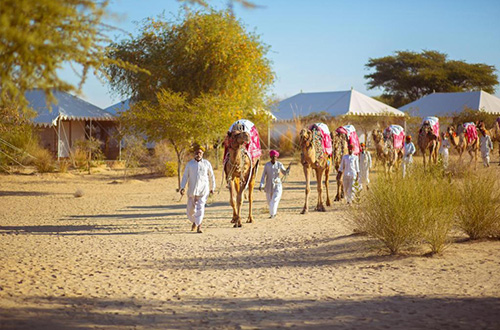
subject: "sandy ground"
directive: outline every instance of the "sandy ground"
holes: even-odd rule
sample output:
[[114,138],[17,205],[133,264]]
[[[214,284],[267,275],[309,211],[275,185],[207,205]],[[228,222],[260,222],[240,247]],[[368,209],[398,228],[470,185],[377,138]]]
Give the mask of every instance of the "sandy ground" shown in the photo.
[[[389,256],[374,240],[354,234],[346,204],[335,203],[324,213],[299,214],[303,204],[304,186],[302,170],[296,165],[286,183],[278,219],[267,219],[264,193],[255,192],[255,222],[236,229],[229,223],[231,216],[227,190],[223,189],[207,208],[203,234],[192,233],[185,215],[185,197],[181,202],[175,191],[177,178],[157,178],[139,175],[125,182],[118,171],[104,170],[90,176],[85,174],[0,175],[0,329],[271,329],[286,328],[311,329],[500,329],[500,241],[488,241],[453,243],[442,256],[424,257],[421,250],[399,257]],[[313,190],[310,205],[315,206],[316,194]],[[334,191],[334,178],[332,174],[330,192]],[[76,191],[84,192],[82,197],[74,197]],[[218,186],[221,173],[216,171]],[[496,163],[492,170],[500,172]]]

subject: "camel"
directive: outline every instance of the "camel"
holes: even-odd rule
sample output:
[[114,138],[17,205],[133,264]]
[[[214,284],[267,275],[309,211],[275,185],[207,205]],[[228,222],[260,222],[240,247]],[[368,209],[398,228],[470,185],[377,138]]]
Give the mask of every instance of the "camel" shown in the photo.
[[[432,126],[427,122],[422,125],[419,131],[418,140],[418,145],[423,157],[423,164],[425,170],[427,164],[427,157],[430,164],[432,162],[437,165],[438,152],[440,143],[439,142],[439,138],[433,132]],[[427,155],[427,150],[429,153],[428,158]]]
[[342,159],[343,155],[347,154],[348,147],[348,143],[347,136],[343,134],[337,132],[332,134],[333,154],[333,161],[335,169],[338,173],[336,178],[337,184],[337,193],[334,201],[340,201],[344,197],[343,184],[343,177],[342,173],[339,173],[340,164]]
[[327,196],[326,203],[327,206],[331,206],[329,191],[329,185],[328,181],[331,164],[331,160],[330,157],[322,153],[324,151],[320,148],[316,148],[315,143],[320,136],[320,132],[316,130],[302,129],[300,133],[301,163],[302,163],[306,182],[305,199],[305,203],[301,214],[304,214],[308,212],[308,201],[310,190],[310,177],[311,169],[315,170],[316,173],[317,183],[318,201],[315,210],[323,212],[326,211],[323,203],[322,194],[322,179],[324,174],[325,178],[326,196]]
[[392,173],[392,168],[398,165],[401,158],[401,161],[403,156],[401,150],[398,150],[393,147],[393,142],[392,138],[385,139],[381,130],[372,130],[372,138],[375,143],[377,154],[377,158],[379,158],[383,165],[386,174]]
[[384,156],[383,149],[384,151],[383,133],[382,131],[378,129],[374,129],[372,132],[372,139],[375,143],[376,155],[375,159],[377,164],[380,162],[384,163]]
[[253,199],[253,190],[260,160],[259,158],[253,162],[245,147],[250,141],[250,133],[239,130],[235,130],[228,133],[229,142],[228,150],[229,156],[224,165],[225,178],[229,185],[230,193],[230,203],[233,209],[233,215],[231,223],[234,223],[234,227],[241,227],[241,209],[243,201],[243,194],[246,188],[248,188],[249,214],[246,223],[253,223],[252,209]]
[[465,135],[465,129],[464,125],[456,125],[459,127],[449,126],[447,129],[450,139],[451,144],[455,147],[458,152],[460,162],[462,159],[462,154],[466,151],[468,152],[471,158],[469,163],[475,162],[475,166],[477,169],[477,162],[479,147],[479,137],[478,137],[469,143],[467,138]]

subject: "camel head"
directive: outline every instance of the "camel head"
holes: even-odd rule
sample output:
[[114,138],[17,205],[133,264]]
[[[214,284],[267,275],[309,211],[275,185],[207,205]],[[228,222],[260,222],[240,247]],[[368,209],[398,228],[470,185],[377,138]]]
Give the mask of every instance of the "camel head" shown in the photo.
[[382,131],[378,129],[374,129],[372,132],[372,139],[373,139],[375,143],[379,143],[383,138],[383,133]]
[[300,146],[303,147],[309,148],[312,144],[313,134],[311,130],[305,128],[301,130],[299,135],[300,139]]
[[233,130],[233,131],[229,133],[228,132],[231,143],[231,147],[235,149],[236,149],[251,142],[250,134],[248,132],[237,130]]

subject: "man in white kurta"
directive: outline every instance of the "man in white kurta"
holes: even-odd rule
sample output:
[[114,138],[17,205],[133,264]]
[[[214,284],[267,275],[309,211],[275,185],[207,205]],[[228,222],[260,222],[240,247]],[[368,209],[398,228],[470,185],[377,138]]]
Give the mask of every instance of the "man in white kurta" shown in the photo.
[[480,146],[481,154],[483,161],[483,163],[485,167],[489,167],[490,165],[490,151],[493,151],[493,145],[490,137],[486,132],[485,130],[480,130],[481,134],[480,141]]
[[415,145],[413,144],[412,139],[410,135],[409,134],[406,138],[405,147],[404,145],[403,162],[402,167],[403,175],[403,179],[406,175],[406,173],[409,168],[413,162],[413,155],[416,151]]
[[201,234],[201,226],[204,215],[205,205],[209,194],[213,194],[216,186],[214,173],[211,163],[207,160],[203,159],[204,149],[201,147],[195,150],[194,158],[186,164],[184,174],[181,182],[180,191],[181,195],[185,195],[185,188],[187,183],[188,185],[187,217],[192,223],[192,231],[197,228],[197,232]]
[[359,185],[360,183],[360,189],[363,189],[363,185],[366,185],[367,190],[370,182],[369,175],[370,170],[372,166],[372,160],[370,152],[366,149],[366,147],[365,143],[361,143],[361,151],[359,156],[360,174],[359,181],[360,179]]
[[449,164],[449,150],[451,146],[450,142],[448,138],[448,133],[443,132],[442,135],[442,140],[441,145],[439,151],[440,156],[441,154],[444,169],[447,169]]
[[348,153],[342,157],[339,169],[339,173],[343,173],[343,185],[344,193],[348,206],[352,203],[354,197],[353,194],[353,185],[356,180],[358,180],[360,170],[359,167],[359,161],[358,156],[353,154],[353,149],[350,144],[348,148]]
[[284,175],[288,175],[288,170],[286,170],[283,164],[276,159],[279,157],[279,152],[275,150],[271,150],[270,153],[271,160],[265,164],[263,172],[260,183],[259,190],[262,191],[263,186],[266,194],[267,203],[269,208],[270,218],[275,218],[277,213],[278,206],[281,198],[282,192],[282,183],[280,177],[280,173]]

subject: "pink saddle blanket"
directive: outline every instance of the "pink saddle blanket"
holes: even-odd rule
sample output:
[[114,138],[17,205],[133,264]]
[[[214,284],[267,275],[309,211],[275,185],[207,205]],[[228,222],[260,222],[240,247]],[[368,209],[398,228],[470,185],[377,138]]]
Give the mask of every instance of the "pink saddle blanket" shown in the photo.
[[331,156],[333,151],[332,144],[332,142],[329,129],[328,128],[325,124],[320,123],[318,124],[314,124],[309,127],[310,131],[315,129],[319,131],[321,135],[322,141],[322,145],[324,153],[325,153],[329,156]]
[[477,129],[475,124],[473,123],[465,123],[464,125],[465,131],[465,135],[469,144],[476,140],[478,137]]
[[[255,163],[256,159],[260,158],[262,154],[262,150],[260,144],[260,138],[257,129],[253,123],[247,120],[239,120],[232,125],[229,131],[237,124],[246,132],[250,133],[250,142],[245,147],[252,160],[252,163]],[[224,161],[226,161],[229,156],[228,147],[232,141],[226,137],[224,144],[225,149],[224,152]]]
[[346,134],[348,138],[348,142],[353,148],[353,154],[355,155],[359,155],[360,151],[360,145],[358,136],[356,131],[353,125],[345,125],[345,126],[338,127],[336,131],[337,133]]
[[393,139],[393,147],[396,149],[402,149],[404,146],[405,133],[403,128],[401,126],[397,125],[391,125],[385,129],[386,133],[385,135],[389,136],[392,135]]

